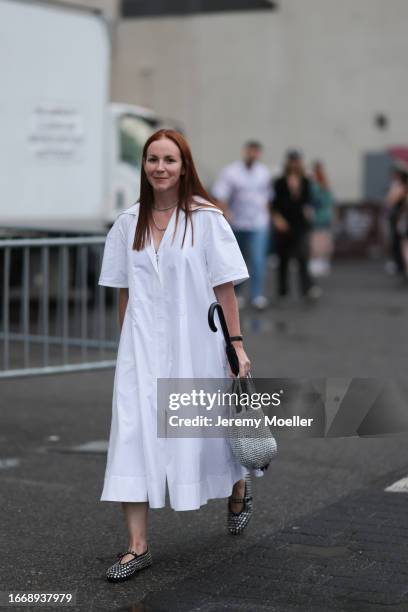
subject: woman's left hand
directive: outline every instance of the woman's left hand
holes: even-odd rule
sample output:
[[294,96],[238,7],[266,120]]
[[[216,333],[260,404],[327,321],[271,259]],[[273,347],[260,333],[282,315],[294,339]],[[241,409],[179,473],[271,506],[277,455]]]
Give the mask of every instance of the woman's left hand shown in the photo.
[[239,363],[239,377],[246,377],[249,372],[251,367],[251,363],[242,345],[237,345],[233,343],[236,351]]

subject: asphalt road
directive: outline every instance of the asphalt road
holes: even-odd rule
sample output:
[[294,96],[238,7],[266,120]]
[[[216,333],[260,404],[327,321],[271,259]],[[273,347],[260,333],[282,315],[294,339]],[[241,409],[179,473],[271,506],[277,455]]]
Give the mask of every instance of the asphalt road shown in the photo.
[[[346,569],[339,561],[326,568],[332,579],[340,567],[343,572],[342,594],[334,590],[329,599],[324,580],[313,574],[308,584],[299,579],[315,565],[304,553],[305,540],[293,540],[292,531],[320,538],[329,557],[350,553],[349,536],[333,540],[335,534],[348,533],[341,520],[350,508],[354,517],[360,512],[357,532],[370,538],[371,529],[364,530],[362,525],[378,524],[373,514],[378,506],[384,516],[393,516],[392,534],[402,547],[396,562],[408,586],[408,549],[406,523],[407,494],[384,494],[384,487],[408,474],[408,437],[318,439],[281,441],[279,456],[263,478],[254,480],[255,513],[249,528],[237,539],[226,534],[226,500],[212,500],[199,511],[177,513],[169,508],[150,511],[150,543],[155,565],[120,586],[106,583],[104,573],[118,552],[126,547],[126,532],[119,504],[99,502],[105,465],[104,452],[82,452],[77,446],[107,439],[110,422],[113,371],[96,372],[1,381],[0,448],[1,518],[0,543],[0,591],[76,592],[77,605],[68,609],[84,611],[99,610],[160,611],[279,610],[365,610],[408,610],[408,602],[400,578],[388,600],[380,597],[385,592],[374,569],[368,576],[374,595],[358,599],[356,585],[344,586],[344,572],[359,572],[362,566]],[[385,276],[379,263],[349,263],[336,266],[331,278],[323,283],[325,292],[318,304],[306,306],[295,300],[283,309],[275,305],[260,315],[246,310],[242,312],[242,328],[256,377],[344,378],[359,377],[405,380],[408,360],[407,291],[393,279]],[[273,583],[273,575],[284,567],[293,568],[291,581],[299,587],[289,589],[288,573]],[[317,533],[333,519],[339,526],[331,532]],[[292,546],[286,556],[274,553]],[[374,561],[381,558],[381,551],[376,547]]]

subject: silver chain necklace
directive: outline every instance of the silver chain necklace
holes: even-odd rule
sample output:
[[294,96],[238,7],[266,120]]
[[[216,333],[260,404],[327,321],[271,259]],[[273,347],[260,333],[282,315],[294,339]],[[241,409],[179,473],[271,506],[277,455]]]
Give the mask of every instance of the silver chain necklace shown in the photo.
[[152,206],[153,209],[159,211],[166,211],[171,209],[177,206],[178,202],[178,200],[176,203],[164,208],[159,208],[153,205]]
[[157,226],[154,220],[153,214],[152,216],[152,221],[155,228],[159,231],[164,232],[166,230],[167,226],[165,228],[161,228]]
[[[158,208],[154,206],[151,207],[155,210],[162,211],[166,211],[176,207],[178,203],[178,200],[176,203],[168,207],[164,208]],[[151,218],[152,216],[152,221],[154,226],[158,231],[163,232],[166,230],[167,226],[164,228],[158,227],[154,219],[154,215],[152,213]]]

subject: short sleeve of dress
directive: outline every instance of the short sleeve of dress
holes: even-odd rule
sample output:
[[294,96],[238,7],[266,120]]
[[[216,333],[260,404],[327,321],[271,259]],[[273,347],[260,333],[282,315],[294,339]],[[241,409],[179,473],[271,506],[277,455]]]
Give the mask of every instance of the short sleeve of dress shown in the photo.
[[105,243],[102,264],[98,284],[111,287],[128,288],[127,255],[127,241],[125,231],[123,218],[119,217],[115,222],[107,234]]
[[248,270],[234,234],[229,224],[223,214],[213,211],[202,211],[203,219],[201,220],[205,223],[204,238],[206,263],[209,279],[212,287],[228,282],[233,282],[234,286],[249,278]]

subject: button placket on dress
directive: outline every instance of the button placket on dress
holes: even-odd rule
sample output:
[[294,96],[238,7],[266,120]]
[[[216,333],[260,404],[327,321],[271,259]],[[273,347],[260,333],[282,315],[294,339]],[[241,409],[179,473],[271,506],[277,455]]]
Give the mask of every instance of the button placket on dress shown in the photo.
[[[155,249],[152,234],[150,238],[150,242],[147,247],[150,258],[157,274],[154,284],[155,288],[154,311],[154,321],[156,333],[156,371],[162,375],[166,368],[163,362],[168,352],[166,342],[166,321],[167,313],[165,307],[165,294],[164,296],[165,284],[162,275],[162,268],[160,255],[169,235],[169,233],[174,224],[175,211],[173,211],[159,245],[157,251]],[[166,351],[159,349],[164,347],[166,345]]]
[[[174,210],[156,252],[152,235],[150,236],[150,242],[147,247],[148,253],[156,273],[154,283],[154,306],[153,311],[155,334],[156,338],[155,347],[155,367],[159,377],[163,377],[166,370],[166,360],[168,353],[166,327],[168,314],[165,308],[165,283],[162,274],[161,256],[164,246],[167,241],[170,231],[174,225],[175,212]],[[164,471],[164,484],[165,488],[169,478],[169,468],[172,462],[171,449],[168,438],[158,438],[158,446],[161,448],[162,454],[161,464]],[[157,425],[157,402],[155,402],[156,406],[155,421]],[[157,378],[156,380],[156,398],[157,396]]]

